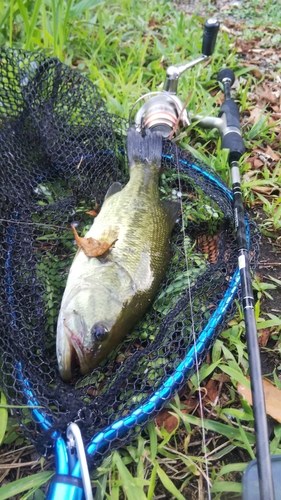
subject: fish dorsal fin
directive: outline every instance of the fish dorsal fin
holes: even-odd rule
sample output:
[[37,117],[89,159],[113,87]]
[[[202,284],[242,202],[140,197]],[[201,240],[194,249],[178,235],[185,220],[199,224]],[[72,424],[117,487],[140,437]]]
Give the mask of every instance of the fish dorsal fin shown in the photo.
[[114,194],[115,194],[123,189],[121,183],[117,182],[114,182],[109,188],[106,194],[104,199],[106,200],[107,199]]
[[176,221],[179,216],[181,206],[179,201],[167,200],[165,200],[161,203],[163,203],[163,207],[166,213],[168,222],[170,226],[171,230],[172,230]]

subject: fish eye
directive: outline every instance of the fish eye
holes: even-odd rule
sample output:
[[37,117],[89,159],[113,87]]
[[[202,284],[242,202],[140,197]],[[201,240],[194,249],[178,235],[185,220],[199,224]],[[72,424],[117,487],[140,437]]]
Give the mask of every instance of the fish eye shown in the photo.
[[96,324],[92,326],[91,331],[91,336],[93,341],[97,341],[100,342],[105,341],[108,335],[108,330],[104,325],[100,324]]

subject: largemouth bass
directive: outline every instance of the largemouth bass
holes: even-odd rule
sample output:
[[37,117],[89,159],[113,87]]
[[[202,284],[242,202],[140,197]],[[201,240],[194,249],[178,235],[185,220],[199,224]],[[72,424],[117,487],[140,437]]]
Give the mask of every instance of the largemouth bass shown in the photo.
[[57,325],[57,355],[59,371],[64,380],[70,380],[79,365],[81,374],[86,374],[96,367],[120,342],[145,313],[154,298],[160,283],[165,273],[169,259],[169,239],[179,212],[179,203],[160,200],[158,184],[161,166],[162,146],[162,137],[156,133],[148,131],[144,137],[133,129],[129,129],[127,140],[127,149],[130,179],[123,189],[119,183],[114,183],[108,190],[100,211],[88,233],[81,239],[75,231],[76,240],[79,247],[71,267],[63,297]]

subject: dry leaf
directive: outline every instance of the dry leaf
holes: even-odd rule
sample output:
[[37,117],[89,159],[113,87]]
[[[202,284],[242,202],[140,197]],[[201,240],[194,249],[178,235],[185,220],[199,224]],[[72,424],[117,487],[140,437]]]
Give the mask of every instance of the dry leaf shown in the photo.
[[265,154],[269,156],[272,159],[276,161],[279,161],[280,159],[280,154],[273,151],[273,149],[268,145],[265,151]]
[[258,170],[265,164],[261,160],[256,157],[250,157],[246,160],[251,164],[251,170]]
[[148,27],[151,28],[155,27],[156,26],[160,24],[156,21],[156,20],[153,14],[150,20],[149,19]]
[[261,71],[257,68],[254,68],[250,70],[250,72],[253,76],[259,80],[263,77],[263,75]]
[[269,86],[263,85],[263,87],[258,86],[256,89],[256,93],[265,103],[266,105],[269,101],[270,104],[276,104],[277,102],[277,98],[276,94],[272,92],[272,90],[268,87]]
[[253,164],[254,169],[257,170],[261,168],[264,164],[264,162],[257,158],[255,158]]
[[110,241],[96,240],[91,237],[87,238],[79,236],[74,226],[72,224],[72,228],[77,245],[81,248],[88,257],[97,257],[102,255],[109,250],[112,245],[116,242],[116,238]]
[[218,385],[216,381],[212,379],[210,379],[206,385],[205,387],[207,391],[207,396],[210,401],[214,403],[215,402],[217,398],[219,393],[218,389]]
[[94,217],[95,217],[99,214],[94,210],[89,210],[91,211],[87,211],[86,214],[90,215]]
[[250,115],[247,121],[251,124],[253,125],[260,121],[261,117],[264,113],[264,111],[262,107],[256,106],[255,108],[250,111]]
[[269,338],[271,334],[271,329],[269,328],[265,328],[267,329],[260,329],[259,332],[259,336],[258,341],[260,346],[265,347],[267,344]]
[[256,153],[273,160],[275,161],[279,161],[280,157],[280,156],[278,153],[274,152],[272,148],[268,145],[267,148],[264,148],[260,147],[254,151],[256,152]]
[[258,186],[253,186],[251,187],[253,191],[260,193],[264,195],[270,196],[275,189],[274,187]]
[[163,408],[159,413],[155,419],[155,421],[156,425],[161,429],[163,426],[168,433],[172,433],[177,427],[179,418],[175,415],[171,414],[171,410],[166,409],[168,408]]
[[257,178],[257,173],[254,171],[250,170],[248,171],[244,174],[242,178],[243,178],[244,183],[251,182],[255,179]]
[[189,413],[193,411],[198,405],[198,399],[195,395],[183,400],[181,400],[181,404],[185,406],[187,408],[183,408],[181,411],[184,413]]
[[[281,390],[279,389],[267,380],[263,378],[263,386],[265,399],[266,409],[266,413],[276,420],[281,424]],[[237,388],[238,392],[245,398],[250,405],[252,405],[252,395],[251,391],[244,386],[238,382]]]

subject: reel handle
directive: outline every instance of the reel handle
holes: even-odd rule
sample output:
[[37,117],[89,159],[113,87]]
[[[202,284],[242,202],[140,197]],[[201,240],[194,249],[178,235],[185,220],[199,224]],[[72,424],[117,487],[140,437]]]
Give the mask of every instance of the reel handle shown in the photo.
[[208,57],[212,55],[214,51],[217,36],[220,24],[219,21],[213,18],[210,18],[205,22],[203,30],[202,52],[203,55]]

